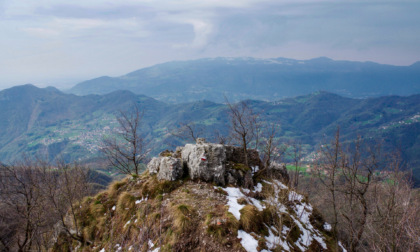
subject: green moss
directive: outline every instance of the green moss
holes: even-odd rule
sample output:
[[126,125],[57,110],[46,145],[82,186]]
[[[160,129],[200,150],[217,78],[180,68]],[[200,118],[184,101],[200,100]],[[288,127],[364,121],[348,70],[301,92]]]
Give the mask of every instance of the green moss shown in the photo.
[[242,170],[240,171],[246,172],[251,171],[250,167],[249,167],[244,164],[240,163],[234,163],[232,168],[238,170]]

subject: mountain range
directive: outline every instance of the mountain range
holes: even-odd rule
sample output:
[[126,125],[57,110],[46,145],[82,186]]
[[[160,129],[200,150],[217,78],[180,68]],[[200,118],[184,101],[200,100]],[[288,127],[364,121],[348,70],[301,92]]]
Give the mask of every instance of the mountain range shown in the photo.
[[[62,158],[67,161],[78,160],[80,161],[99,157],[98,152],[103,137],[111,134],[117,126],[115,115],[121,110],[126,110],[135,103],[144,111],[142,132],[146,138],[152,142],[151,147],[155,154],[165,149],[169,149],[186,142],[173,136],[170,132],[179,128],[182,123],[193,123],[203,131],[202,136],[212,141],[216,133],[227,135],[229,130],[228,110],[226,105],[205,100],[178,104],[165,103],[149,97],[122,90],[103,95],[92,95],[80,96],[64,93],[54,88],[38,88],[32,85],[23,85],[0,91],[0,162],[6,162],[22,157],[22,153],[29,155],[46,155],[49,159]],[[402,96],[388,96],[364,99],[355,99],[341,96],[327,92],[315,92],[308,95],[271,101],[247,100],[249,104],[256,113],[259,113],[264,124],[273,122],[282,126],[277,136],[281,142],[299,141],[302,145],[307,156],[318,146],[333,136],[339,125],[343,141],[354,139],[359,135],[369,140],[382,142],[386,149],[400,149],[404,160],[414,171],[414,177],[420,180],[420,101],[420,95]]]
[[283,58],[262,59],[250,58],[210,58],[194,60],[169,62],[141,69],[119,77],[111,77],[105,76],[82,82],[67,91],[78,95],[97,94],[106,94],[118,90],[128,90],[136,94],[143,94],[159,100],[171,103],[189,102],[206,99],[215,102],[224,102],[224,96],[233,101],[248,99],[274,101],[283,98],[309,94],[318,91],[325,91],[335,93],[346,97],[359,98],[376,97],[390,95],[408,95],[420,93],[420,62],[407,66],[398,66],[386,65],[370,62],[337,61],[324,57],[308,60],[298,60]]

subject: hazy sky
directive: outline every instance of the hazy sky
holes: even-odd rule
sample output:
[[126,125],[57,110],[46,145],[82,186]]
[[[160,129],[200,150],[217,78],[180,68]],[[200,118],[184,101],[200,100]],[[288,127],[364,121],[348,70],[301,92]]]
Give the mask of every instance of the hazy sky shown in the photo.
[[118,76],[143,67],[168,61],[223,56],[231,57],[248,56],[264,58],[281,57],[304,59],[325,56],[336,59],[367,61],[398,65],[408,65],[420,60],[420,0],[357,0],[353,1],[339,0],[332,1],[310,0],[111,0],[0,0],[0,89],[26,83],[32,83],[41,86],[51,85],[65,87],[80,81],[104,75]]

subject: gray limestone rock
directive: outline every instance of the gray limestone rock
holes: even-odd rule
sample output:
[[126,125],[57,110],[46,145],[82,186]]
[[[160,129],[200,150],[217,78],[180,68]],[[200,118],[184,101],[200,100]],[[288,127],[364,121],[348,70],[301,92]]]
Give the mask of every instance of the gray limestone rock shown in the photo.
[[186,165],[191,179],[200,179],[204,181],[210,182],[214,182],[221,185],[225,185],[225,162],[226,158],[224,146],[220,144],[201,143],[196,145],[191,144],[187,144],[182,150],[181,154],[182,160]]
[[182,178],[183,174],[183,169],[181,160],[177,158],[169,157],[162,157],[160,163],[160,167],[159,172],[157,176],[159,180],[169,180],[171,181]]
[[181,179],[184,174],[184,169],[189,175],[191,179],[215,183],[222,186],[229,184],[251,188],[253,187],[252,171],[253,167],[261,166],[261,162],[257,151],[252,149],[248,150],[248,161],[250,168],[245,165],[245,157],[242,148],[238,147],[212,143],[207,143],[203,138],[198,138],[196,144],[187,144],[183,147],[178,147],[175,152],[166,151],[161,153],[158,158],[154,158],[149,162],[148,167],[150,174],[157,174],[158,179],[171,180]]
[[171,181],[182,178],[184,174],[183,173],[183,168],[182,164],[181,159],[172,157],[164,157],[160,156],[162,157],[155,157],[148,163],[147,167],[148,169],[150,174],[157,174],[157,178],[160,180],[169,180]]
[[153,157],[151,161],[147,164],[147,168],[150,174],[157,174],[159,171],[160,164],[161,158],[159,157]]

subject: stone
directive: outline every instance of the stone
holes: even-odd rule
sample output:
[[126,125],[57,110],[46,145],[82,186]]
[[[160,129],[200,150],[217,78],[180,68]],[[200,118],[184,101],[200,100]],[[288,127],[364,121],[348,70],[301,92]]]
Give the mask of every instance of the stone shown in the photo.
[[147,167],[149,171],[150,174],[157,174],[157,178],[160,180],[167,180],[171,181],[179,179],[183,177],[184,173],[182,164],[181,159],[172,157],[165,156],[161,156],[159,157],[155,157],[148,163]]
[[157,176],[158,180],[167,180],[171,181],[179,179],[183,177],[183,169],[181,160],[177,158],[171,157],[162,157],[160,163],[159,172]]
[[199,179],[208,182],[214,182],[220,185],[225,185],[225,162],[226,158],[225,153],[224,146],[220,144],[214,144],[203,143],[195,145],[191,144],[187,144],[182,150],[181,154],[182,160],[187,167],[189,175],[191,179]]
[[276,162],[271,162],[267,170],[268,175],[271,177],[283,180],[287,185],[289,181],[289,176],[285,164],[281,164]]
[[151,161],[147,164],[147,168],[150,174],[157,174],[159,171],[160,164],[161,158],[159,157],[153,157]]

